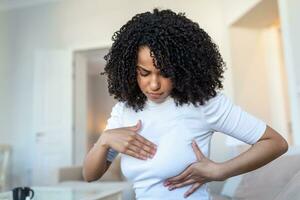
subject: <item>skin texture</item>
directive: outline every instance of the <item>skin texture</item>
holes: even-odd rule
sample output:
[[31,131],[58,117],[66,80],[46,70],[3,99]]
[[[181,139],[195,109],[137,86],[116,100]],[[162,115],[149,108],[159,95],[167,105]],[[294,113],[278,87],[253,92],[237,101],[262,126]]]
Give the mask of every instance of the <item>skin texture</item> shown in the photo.
[[[144,46],[139,48],[138,56],[137,69],[137,79],[138,85],[140,89],[147,98],[148,99],[157,103],[160,103],[164,101],[170,94],[172,90],[172,83],[170,78],[167,78],[161,75],[160,70],[159,70],[154,66],[153,59],[150,54],[150,50],[148,46]],[[158,96],[156,95],[154,96],[150,94],[159,94]]]

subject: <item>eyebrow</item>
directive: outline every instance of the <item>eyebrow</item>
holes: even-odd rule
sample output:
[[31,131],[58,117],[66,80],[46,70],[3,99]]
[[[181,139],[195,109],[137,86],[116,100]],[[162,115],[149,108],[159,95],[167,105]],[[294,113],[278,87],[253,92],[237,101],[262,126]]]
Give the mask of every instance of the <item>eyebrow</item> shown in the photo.
[[150,73],[151,71],[148,70],[139,65],[137,65],[137,67],[145,71]]

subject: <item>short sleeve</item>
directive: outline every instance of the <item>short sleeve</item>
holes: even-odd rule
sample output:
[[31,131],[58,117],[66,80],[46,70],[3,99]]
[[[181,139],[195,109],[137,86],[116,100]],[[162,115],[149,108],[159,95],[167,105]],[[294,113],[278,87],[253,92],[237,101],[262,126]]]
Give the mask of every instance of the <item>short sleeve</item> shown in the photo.
[[[112,129],[122,127],[123,121],[122,123],[123,105],[124,107],[123,103],[119,102],[112,108],[111,117],[107,120],[107,124],[105,129],[104,130]],[[113,161],[116,156],[117,156],[118,152],[111,148],[109,148],[107,156],[107,160],[111,162]]]
[[233,137],[248,144],[253,144],[257,142],[261,137],[264,133],[266,129],[266,123],[243,110],[240,106],[234,105],[232,101],[222,93],[218,93],[217,95],[208,101],[203,106],[203,114],[205,119],[212,131],[215,131],[223,133]]

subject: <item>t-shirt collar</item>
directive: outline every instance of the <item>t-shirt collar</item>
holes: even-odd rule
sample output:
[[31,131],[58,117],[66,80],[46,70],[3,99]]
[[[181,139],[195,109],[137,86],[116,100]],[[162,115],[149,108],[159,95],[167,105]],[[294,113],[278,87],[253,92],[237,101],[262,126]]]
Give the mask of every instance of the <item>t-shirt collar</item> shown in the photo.
[[173,100],[173,98],[169,95],[163,102],[159,103],[157,103],[149,99],[147,99],[146,104],[147,106],[152,107],[159,107],[164,106],[170,104]]

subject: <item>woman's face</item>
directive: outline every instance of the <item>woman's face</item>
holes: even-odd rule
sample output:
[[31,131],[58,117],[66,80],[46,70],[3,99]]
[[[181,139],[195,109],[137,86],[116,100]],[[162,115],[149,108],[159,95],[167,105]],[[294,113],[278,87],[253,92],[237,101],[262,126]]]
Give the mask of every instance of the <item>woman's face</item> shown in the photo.
[[141,90],[146,96],[149,100],[159,103],[163,102],[170,94],[173,87],[170,78],[163,77],[160,73],[160,70],[156,69],[153,63],[153,59],[150,55],[150,50],[147,46],[143,46],[141,47],[140,47],[138,52],[137,69],[137,81],[139,86]]

